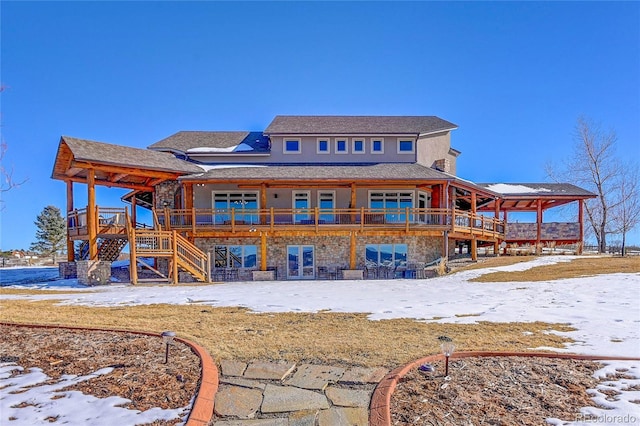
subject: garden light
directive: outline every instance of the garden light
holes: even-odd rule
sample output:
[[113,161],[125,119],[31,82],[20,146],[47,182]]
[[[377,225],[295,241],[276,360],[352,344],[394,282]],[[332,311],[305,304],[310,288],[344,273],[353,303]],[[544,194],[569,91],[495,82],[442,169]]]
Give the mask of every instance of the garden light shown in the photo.
[[163,339],[163,343],[165,344],[165,364],[169,363],[168,362],[169,351],[169,347],[173,342],[174,338],[176,335],[176,333],[171,331],[163,331],[161,335]]
[[441,344],[441,350],[445,357],[445,377],[448,376],[448,366],[449,358],[453,353],[455,349],[455,346],[451,340],[449,338],[449,341],[445,341],[445,342]]

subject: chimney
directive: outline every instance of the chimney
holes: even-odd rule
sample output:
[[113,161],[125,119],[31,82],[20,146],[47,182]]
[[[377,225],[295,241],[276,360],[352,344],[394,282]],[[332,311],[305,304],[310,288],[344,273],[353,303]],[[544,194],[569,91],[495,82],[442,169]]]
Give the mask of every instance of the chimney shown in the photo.
[[452,172],[451,171],[451,167],[450,160],[448,159],[439,159],[434,162],[433,168],[440,171],[448,173]]

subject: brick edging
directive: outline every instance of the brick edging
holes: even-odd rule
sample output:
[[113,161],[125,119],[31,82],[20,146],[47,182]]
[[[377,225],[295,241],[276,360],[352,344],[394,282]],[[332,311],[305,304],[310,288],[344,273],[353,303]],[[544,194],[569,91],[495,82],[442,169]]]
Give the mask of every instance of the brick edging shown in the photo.
[[[195,398],[187,419],[185,426],[207,426],[213,415],[215,395],[218,389],[218,370],[216,365],[206,349],[197,343],[176,336],[175,340],[180,342],[191,348],[196,355],[200,358],[201,364],[201,371],[200,384],[196,392]],[[160,333],[121,329],[115,329],[73,326],[56,325],[34,324],[25,324],[6,322],[0,322],[0,326],[13,326],[29,328],[40,328],[51,329],[56,328],[73,330],[92,331],[100,331],[124,333],[128,333],[153,337],[162,337]]]
[[[444,355],[439,354],[424,357],[403,366],[398,367],[387,374],[379,383],[375,389],[371,399],[369,417],[369,426],[391,426],[390,400],[399,380],[411,370],[425,363],[444,360]],[[640,358],[634,357],[623,357],[603,356],[557,353],[523,352],[497,352],[480,351],[476,352],[462,352],[454,353],[450,359],[458,359],[474,357],[506,357],[510,356],[527,357],[538,357],[583,360],[625,360],[640,361]]]

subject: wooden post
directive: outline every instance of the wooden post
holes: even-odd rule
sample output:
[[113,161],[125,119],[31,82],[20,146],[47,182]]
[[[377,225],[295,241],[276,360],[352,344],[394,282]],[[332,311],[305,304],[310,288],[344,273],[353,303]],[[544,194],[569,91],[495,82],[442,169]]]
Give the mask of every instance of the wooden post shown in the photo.
[[[267,207],[267,187],[265,183],[261,184],[260,194],[261,198],[260,197],[260,202],[259,211],[264,211]],[[260,214],[260,224],[264,225],[265,223],[266,225],[266,217],[262,214]]]
[[[188,209],[192,209],[194,205],[194,192],[193,183],[186,183],[183,187],[183,191],[184,195],[183,199],[184,207],[181,208]],[[174,208],[180,208],[182,207],[180,206],[174,206]]]
[[477,239],[474,237],[472,237],[471,242],[471,248],[470,246],[471,253],[471,259],[474,261],[478,260],[477,259]]
[[136,231],[135,227],[131,227],[129,236],[130,254],[130,264],[129,268],[130,272],[130,280],[133,285],[136,285],[138,281],[137,268],[137,264]]
[[450,210],[448,209],[446,210],[447,212],[444,218],[443,218],[445,222],[444,222],[446,225],[446,215],[450,215],[451,225],[450,223],[452,233],[455,232],[456,218],[456,211],[455,206]]
[[541,246],[540,248],[541,240],[541,230],[543,218],[542,217],[543,213],[542,212],[542,200],[538,198],[537,203],[537,223],[536,246],[536,254],[539,255],[542,253]]
[[409,213],[409,208],[407,207],[405,207],[405,232],[408,233],[409,231],[410,226]]
[[195,236],[196,232],[196,215],[195,208],[191,208],[191,217],[192,231],[192,235]]
[[319,229],[319,210],[317,206],[315,207],[314,208],[314,216],[315,232],[317,233]]
[[444,231],[443,232],[443,242],[442,249],[443,247],[442,257],[446,259],[448,259],[449,242],[448,239],[448,231],[446,230]]
[[364,230],[365,218],[365,211],[364,207],[361,207],[360,212],[360,225],[361,231]]
[[178,251],[177,236],[177,232],[175,229],[172,233],[172,265],[173,283],[177,285],[179,281],[178,272]]
[[584,239],[584,223],[583,218],[584,202],[583,198],[577,201],[579,205],[578,207],[578,211],[579,233],[578,251],[578,255],[582,255],[583,251]]
[[170,215],[169,211],[168,206],[164,206],[164,210],[163,208],[165,219],[165,230],[170,230]]
[[270,228],[273,232],[274,228],[274,209],[272,206],[270,209]]
[[97,222],[95,190],[95,169],[88,169],[87,179],[88,191],[87,219],[87,223],[89,243],[89,259],[93,260],[97,259],[98,252],[97,247]]
[[261,249],[260,270],[262,271],[266,271],[267,269],[267,242],[266,235],[265,231],[260,233],[261,243]]
[[[507,210],[504,210],[503,213],[504,230],[505,236],[505,240],[507,239],[507,235],[508,219],[508,214]],[[506,246],[502,254],[507,254],[507,250]]]
[[353,230],[350,234],[350,256],[349,267],[352,271],[356,269],[356,251],[357,253],[356,246],[357,242],[356,241],[356,234]]
[[[70,236],[70,230],[69,213],[73,211],[74,207],[73,192],[73,182],[69,179],[66,183],[67,209],[67,215],[66,213],[67,221],[67,261],[72,263],[75,259],[75,254],[74,243]],[[76,226],[78,226],[77,221],[77,216],[73,220]]]
[[[494,239],[498,233],[498,226],[500,218],[500,210],[501,200],[496,198],[495,202],[494,217],[493,229],[494,235]],[[499,239],[495,239],[493,244],[494,252],[495,255],[498,256],[500,255],[499,250],[500,241]]]
[[134,194],[131,200],[131,207],[132,211],[131,218],[131,224],[134,229],[137,225],[137,199],[135,194]]
[[[349,207],[353,213],[352,212],[351,222],[354,223],[356,222],[356,217],[355,210],[357,205],[356,192],[356,187],[355,183],[351,183],[351,188],[350,186],[351,191],[350,196],[350,203]],[[361,222],[363,219],[363,217],[361,217]]]

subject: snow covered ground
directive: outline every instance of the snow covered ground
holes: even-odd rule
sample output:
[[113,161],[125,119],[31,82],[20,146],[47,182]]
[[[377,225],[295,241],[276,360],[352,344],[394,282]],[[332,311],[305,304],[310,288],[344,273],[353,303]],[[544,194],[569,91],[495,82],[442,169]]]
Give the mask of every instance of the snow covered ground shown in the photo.
[[[242,306],[257,312],[316,312],[322,310],[341,312],[365,312],[373,320],[396,318],[413,318],[420,321],[447,323],[472,323],[480,321],[505,322],[533,322],[568,323],[577,329],[573,332],[559,333],[575,340],[562,351],[585,354],[630,357],[640,357],[640,274],[615,274],[537,282],[475,283],[469,279],[491,272],[523,270],[537,266],[573,260],[575,256],[544,256],[530,261],[509,266],[479,269],[426,280],[324,281],[239,282],[196,286],[133,286],[120,284],[88,289],[81,292],[59,287],[60,294],[22,295],[3,295],[4,300],[21,299],[33,300],[56,299],[62,304],[90,306],[120,306],[150,304],[198,304],[214,306]],[[616,415],[631,415],[635,420],[627,424],[640,424],[640,405],[629,401],[640,401],[640,391],[629,391],[617,402],[607,401],[607,405],[616,405],[610,410],[601,410],[603,422],[577,422],[572,424],[624,424]],[[640,387],[640,362],[614,362],[607,364],[609,369],[624,368],[637,379],[636,388]]]

